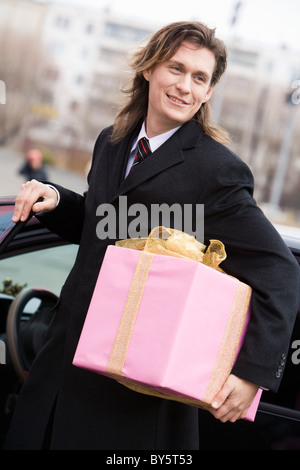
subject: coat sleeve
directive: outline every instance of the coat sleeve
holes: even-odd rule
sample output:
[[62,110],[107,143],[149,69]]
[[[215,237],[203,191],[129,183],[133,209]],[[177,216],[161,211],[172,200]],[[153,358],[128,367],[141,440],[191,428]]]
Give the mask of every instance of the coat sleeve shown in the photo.
[[65,240],[66,240],[72,243],[79,244],[80,242],[84,218],[84,213],[85,195],[78,194],[59,185],[51,183],[58,190],[60,197],[60,201],[56,209],[50,212],[37,215],[37,217],[42,224]]
[[[85,214],[85,206],[87,191],[82,195],[79,194],[60,185],[55,184],[55,182],[47,182],[56,188],[60,196],[60,200],[56,209],[51,212],[43,213],[37,216],[42,224],[65,240],[76,244],[80,243],[84,220]],[[95,161],[101,152],[101,148],[110,136],[111,127],[103,130],[98,137],[95,144],[91,168],[88,177],[88,184],[89,182]]]
[[252,287],[251,316],[244,342],[232,371],[236,375],[273,391],[277,391],[282,377],[292,331],[299,305],[300,272],[298,264],[276,230],[260,210],[252,196],[253,188],[253,177],[248,167],[240,160],[232,156],[220,165],[206,195],[205,212],[205,237],[219,239],[225,244],[227,258],[221,265],[225,272],[236,277]]

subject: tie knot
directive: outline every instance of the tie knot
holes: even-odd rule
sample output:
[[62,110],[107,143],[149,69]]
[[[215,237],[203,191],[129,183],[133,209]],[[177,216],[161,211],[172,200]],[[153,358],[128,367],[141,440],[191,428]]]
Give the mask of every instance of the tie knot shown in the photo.
[[145,136],[138,141],[137,148],[137,153],[136,155],[132,166],[139,164],[142,161],[146,158],[152,153],[151,150],[148,139]]

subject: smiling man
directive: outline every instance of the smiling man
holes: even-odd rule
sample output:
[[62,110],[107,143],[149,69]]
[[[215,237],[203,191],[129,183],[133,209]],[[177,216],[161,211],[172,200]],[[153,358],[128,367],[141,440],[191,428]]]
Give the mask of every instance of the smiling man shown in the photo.
[[144,71],[143,76],[149,83],[149,102],[147,114],[147,134],[149,138],[162,134],[192,119],[201,107],[202,104],[207,102],[211,96],[212,90],[211,80],[213,75],[216,60],[213,52],[206,48],[200,48],[191,42],[185,41],[171,59],[159,64],[152,69]]
[[[244,343],[231,374],[224,386],[217,394],[211,411],[217,419],[234,421],[243,418],[259,386],[276,391],[279,386],[298,305],[299,268],[279,236],[257,206],[253,197],[253,177],[248,167],[223,144],[228,140],[226,134],[211,124],[209,102],[213,89],[226,69],[227,53],[223,42],[215,37],[215,31],[198,22],[177,22],[162,28],[134,56],[132,66],[134,74],[131,87],[127,90],[128,101],[117,115],[114,125],[102,131],[96,142],[91,169],[88,178],[89,188],[83,196],[59,186],[32,181],[23,185],[16,200],[14,221],[26,218],[31,208],[45,225],[66,239],[80,244],[76,262],[62,290],[54,319],[45,338],[45,343],[22,389],[6,444],[6,449],[174,449],[201,449],[198,432],[203,411],[190,406],[134,392],[115,381],[73,366],[72,361],[93,291],[107,246],[116,240],[98,238],[96,232],[98,222],[97,209],[101,204],[112,204],[117,212],[121,210],[119,199],[126,196],[128,207],[143,203],[150,215],[152,204],[180,205],[183,215],[186,204],[193,208],[190,214],[192,228],[197,220],[197,205],[204,205],[205,245],[211,239],[219,239],[226,245],[227,257],[222,266],[225,272],[241,279],[253,288],[252,313]],[[118,270],[116,266],[116,297],[118,293]],[[35,203],[41,196],[44,201]]]

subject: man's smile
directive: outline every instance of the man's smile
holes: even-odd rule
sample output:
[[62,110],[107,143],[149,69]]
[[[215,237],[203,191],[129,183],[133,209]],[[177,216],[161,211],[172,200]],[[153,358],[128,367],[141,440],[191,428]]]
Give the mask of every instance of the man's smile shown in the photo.
[[172,101],[181,105],[187,105],[188,103],[175,96],[167,94],[167,97]]

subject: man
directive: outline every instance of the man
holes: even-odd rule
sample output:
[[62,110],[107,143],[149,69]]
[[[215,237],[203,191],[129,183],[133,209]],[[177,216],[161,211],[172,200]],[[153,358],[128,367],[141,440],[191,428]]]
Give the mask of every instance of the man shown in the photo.
[[[135,73],[131,87],[127,92],[130,99],[117,116],[114,126],[104,130],[96,141],[87,194],[81,196],[58,186],[53,187],[34,181],[24,184],[17,198],[13,220],[25,219],[32,207],[42,222],[65,238],[80,245],[77,260],[62,290],[56,314],[42,349],[23,388],[5,448],[97,449],[199,449],[198,416],[201,424],[201,415],[196,408],[136,393],[107,378],[72,366],[72,361],[106,247],[116,240],[96,238],[96,226],[100,218],[96,216],[97,206],[110,202],[118,211],[120,195],[127,195],[128,206],[137,203],[144,204],[150,210],[152,204],[192,204],[194,209],[192,216],[194,224],[196,219],[196,204],[205,204],[205,239],[220,239],[225,245],[228,257],[222,266],[226,272],[241,279],[253,288],[252,315],[244,343],[232,372],[224,386],[216,396],[211,411],[221,421],[236,421],[244,416],[259,386],[276,391],[280,382],[278,364],[282,368],[298,306],[299,270],[290,253],[257,206],[253,198],[253,180],[249,168],[220,142],[225,140],[224,132],[211,126],[208,102],[215,86],[226,67],[226,48],[211,29],[200,23],[178,22],[164,27],[154,35],[146,46],[136,53],[132,66]],[[143,135],[149,139],[152,154],[136,165],[135,159],[137,142]],[[42,196],[43,202],[34,203]]]

